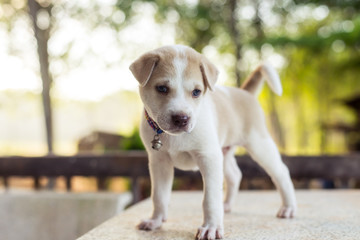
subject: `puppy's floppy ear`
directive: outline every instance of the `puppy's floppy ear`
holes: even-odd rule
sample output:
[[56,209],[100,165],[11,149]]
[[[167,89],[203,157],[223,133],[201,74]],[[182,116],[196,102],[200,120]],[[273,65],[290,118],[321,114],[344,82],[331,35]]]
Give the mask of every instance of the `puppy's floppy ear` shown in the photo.
[[141,87],[144,87],[147,83],[151,77],[152,74],[157,64],[160,59],[160,55],[153,53],[146,53],[140,57],[134,62],[131,64],[129,68],[134,76],[138,81],[139,82]]
[[204,83],[206,88],[208,88],[211,90],[213,90],[213,88],[217,80],[219,72],[215,65],[211,63],[208,59],[203,56],[201,58],[200,68]]

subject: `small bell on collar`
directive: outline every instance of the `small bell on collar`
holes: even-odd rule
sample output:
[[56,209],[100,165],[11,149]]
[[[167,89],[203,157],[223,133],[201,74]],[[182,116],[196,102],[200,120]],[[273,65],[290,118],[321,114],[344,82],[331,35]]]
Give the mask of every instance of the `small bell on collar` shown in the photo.
[[153,139],[151,143],[152,143],[152,148],[157,151],[162,147],[162,142],[161,142],[159,134],[156,134]]

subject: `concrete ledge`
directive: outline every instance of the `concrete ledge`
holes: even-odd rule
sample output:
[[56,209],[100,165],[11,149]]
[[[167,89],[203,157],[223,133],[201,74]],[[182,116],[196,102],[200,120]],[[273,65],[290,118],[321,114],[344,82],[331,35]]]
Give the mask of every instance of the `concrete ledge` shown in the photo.
[[[360,233],[360,190],[335,190],[331,191],[296,191],[299,210],[296,218],[287,220],[274,218],[280,205],[280,195],[274,191],[240,191],[236,206],[232,213],[225,215],[225,239],[250,239],[283,240],[336,239],[359,239]],[[79,240],[93,240],[148,239],[193,239],[197,229],[202,223],[202,213],[201,208],[202,192],[175,192],[172,196],[169,211],[169,218],[162,228],[152,232],[138,231],[135,227],[141,219],[148,217],[151,213],[152,206],[151,202],[147,200],[135,205],[119,215],[104,223],[78,239]]]
[[132,198],[130,193],[119,194],[109,193],[61,193],[47,192],[21,191],[10,191],[6,192],[2,191],[0,194],[0,239],[9,240],[17,240],[21,239],[34,240],[73,240],[87,232],[98,225],[119,213],[131,202]]

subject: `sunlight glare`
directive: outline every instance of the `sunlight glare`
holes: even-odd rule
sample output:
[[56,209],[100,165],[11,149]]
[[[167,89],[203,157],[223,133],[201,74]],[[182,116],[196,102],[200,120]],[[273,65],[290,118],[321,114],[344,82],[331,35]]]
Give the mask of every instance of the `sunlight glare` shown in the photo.
[[[55,61],[51,66],[57,75],[53,91],[56,97],[86,101],[99,101],[104,97],[121,90],[137,90],[138,84],[127,67],[141,54],[160,45],[175,43],[174,36],[175,36],[174,27],[170,24],[159,24],[155,22],[154,17],[156,10],[152,4],[146,3],[143,4],[139,3],[134,6],[134,10],[139,13],[135,16],[132,24],[118,33],[113,29],[104,26],[100,26],[92,30],[83,23],[78,20],[67,18],[63,19],[59,24],[59,28],[54,34],[50,41],[49,50],[52,55],[58,56],[66,53],[68,64],[68,70],[60,61]],[[120,13],[118,21],[123,21],[124,16]]]
[[327,6],[323,5],[320,6],[315,8],[312,13],[313,14],[313,18],[318,21],[320,21],[324,19],[328,16],[329,12],[329,8]]
[[123,71],[123,67],[119,68],[105,69],[93,67],[89,66],[88,68],[83,68],[80,70],[74,70],[67,74],[59,77],[55,84],[55,95],[59,97],[77,100],[96,101],[100,101],[104,96],[112,94],[116,92],[120,89],[125,90],[133,90],[137,88],[138,84],[135,80],[133,80],[130,72],[126,73]]
[[[0,82],[0,91],[5,90],[19,90],[38,91],[42,89],[41,84],[38,77],[32,70],[25,66],[21,58],[13,56],[4,57],[0,56],[0,66],[3,66],[1,73],[2,76]],[[21,71],[18,70],[21,69]]]
[[[156,5],[149,3],[138,3],[133,6],[136,14],[131,25],[118,33],[115,29],[100,25],[94,28],[82,20],[73,18],[69,15],[58,12],[54,15],[62,20],[55,22],[55,28],[49,41],[48,49],[50,58],[50,70],[54,79],[52,91],[52,95],[60,98],[87,101],[99,101],[106,96],[122,90],[137,91],[138,83],[133,77],[128,67],[138,56],[147,51],[163,45],[175,44],[175,28],[172,23],[158,24],[154,18],[157,10]],[[23,17],[15,22],[12,32],[6,32],[5,27],[0,29],[0,63],[3,67],[0,90],[12,89],[16,90],[20,89],[34,91],[41,91],[41,81],[38,69],[38,62],[36,46],[36,42],[32,34],[31,22]],[[101,14],[106,15],[113,13],[113,17],[116,23],[121,23],[126,19],[123,12],[114,8],[115,0],[108,0],[104,2],[99,0],[102,10]],[[38,24],[43,29],[48,28],[48,13],[40,12]],[[18,54],[13,56],[8,50],[10,36],[14,42],[13,46],[17,49]],[[75,4],[81,7],[91,3],[87,0],[83,0],[69,3],[65,8]],[[31,44],[33,48],[26,47]]]

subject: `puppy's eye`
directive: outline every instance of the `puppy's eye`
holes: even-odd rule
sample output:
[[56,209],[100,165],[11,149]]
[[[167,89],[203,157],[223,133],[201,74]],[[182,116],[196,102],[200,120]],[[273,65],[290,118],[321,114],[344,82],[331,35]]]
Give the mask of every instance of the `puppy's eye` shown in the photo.
[[169,92],[169,88],[167,86],[161,85],[160,86],[156,86],[156,90],[160,93],[161,93],[165,94]]
[[192,92],[192,96],[195,98],[199,97],[201,94],[201,90],[197,89],[194,89]]

